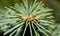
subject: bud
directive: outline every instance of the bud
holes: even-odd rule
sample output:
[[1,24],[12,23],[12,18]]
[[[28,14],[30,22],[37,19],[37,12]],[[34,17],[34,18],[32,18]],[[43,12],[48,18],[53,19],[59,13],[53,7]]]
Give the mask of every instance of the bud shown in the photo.
[[22,16],[22,19],[25,20],[27,19],[27,16]]
[[41,16],[35,16],[34,19],[38,20],[40,17]]
[[28,21],[32,21],[33,19],[33,17],[32,16],[28,16]]

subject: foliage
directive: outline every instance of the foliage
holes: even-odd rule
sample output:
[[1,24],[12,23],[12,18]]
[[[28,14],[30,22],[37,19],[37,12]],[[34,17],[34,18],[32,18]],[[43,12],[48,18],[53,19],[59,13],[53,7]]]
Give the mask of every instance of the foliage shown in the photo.
[[[0,24],[1,30],[5,31],[4,32],[3,35],[6,36],[4,35],[14,36],[12,35],[17,36],[21,36],[19,35],[24,36],[25,34],[28,26],[30,30],[30,35],[33,36],[41,36],[40,32],[41,33],[44,35],[42,36],[46,36],[50,36],[48,35],[52,36],[51,32],[52,34],[51,30],[52,31],[53,28],[54,30],[55,21],[52,19],[55,17],[52,16],[52,12],[49,12],[53,10],[52,9],[48,9],[50,8],[44,6],[43,2],[37,2],[37,0],[36,0],[33,2],[28,2],[28,0],[23,0],[23,2],[19,4],[16,3],[14,7],[10,6],[7,7],[7,6],[4,7],[8,10],[2,11],[0,13]],[[35,17],[39,16],[38,17],[38,18]],[[21,33],[23,34],[20,34]]]

